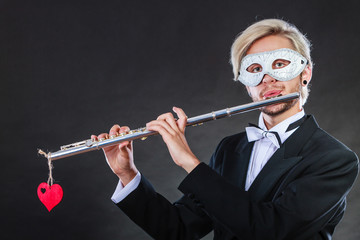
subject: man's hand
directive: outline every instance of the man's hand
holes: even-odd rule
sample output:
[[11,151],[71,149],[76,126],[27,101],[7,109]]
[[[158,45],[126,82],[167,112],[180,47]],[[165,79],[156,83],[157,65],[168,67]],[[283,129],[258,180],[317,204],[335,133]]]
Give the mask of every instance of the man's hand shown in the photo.
[[[119,177],[121,181],[124,186],[128,184],[136,175],[138,171],[134,163],[133,154],[133,150],[132,141],[126,141],[116,145],[103,148],[104,153],[108,164],[114,173]],[[96,140],[107,139],[111,136],[116,135],[127,132],[130,130],[127,126],[120,127],[119,125],[114,125],[110,130],[109,134],[103,133],[98,136],[92,135],[91,138]]]
[[185,169],[189,174],[200,162],[192,152],[188,144],[184,135],[187,121],[187,116],[181,108],[174,107],[173,110],[178,116],[178,120],[176,121],[172,113],[166,113],[159,116],[156,120],[149,122],[146,126],[147,130],[159,132],[167,146],[171,156],[174,162],[179,166]]

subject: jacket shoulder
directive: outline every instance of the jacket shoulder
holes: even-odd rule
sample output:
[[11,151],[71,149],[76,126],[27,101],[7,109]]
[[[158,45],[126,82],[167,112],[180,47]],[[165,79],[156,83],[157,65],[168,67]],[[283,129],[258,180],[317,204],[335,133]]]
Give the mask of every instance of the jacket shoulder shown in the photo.
[[219,147],[223,148],[228,149],[236,147],[240,144],[244,142],[242,141],[247,141],[247,137],[246,132],[239,132],[241,133],[234,134],[226,137],[222,139],[218,145],[218,149]]
[[247,143],[247,139],[246,132],[241,132],[236,134],[228,136],[222,139],[218,145],[217,146],[210,160],[209,166],[210,165],[213,169],[216,166],[222,165],[224,160],[232,160],[232,158],[228,156],[231,155],[237,152],[241,152],[244,147],[248,145]]
[[355,153],[348,147],[344,144],[321,128],[318,128],[314,133],[312,137],[307,144],[308,148],[315,148],[320,152],[326,153],[331,152],[346,152],[351,155],[351,154],[355,156],[357,158]]
[[359,166],[359,161],[357,155],[349,148],[344,144],[334,137],[319,127],[305,145],[301,153],[304,159],[316,159],[316,161],[311,161],[308,170],[313,171],[319,171],[319,169],[328,170],[330,171],[342,169],[346,169],[351,172],[357,175],[358,170]]

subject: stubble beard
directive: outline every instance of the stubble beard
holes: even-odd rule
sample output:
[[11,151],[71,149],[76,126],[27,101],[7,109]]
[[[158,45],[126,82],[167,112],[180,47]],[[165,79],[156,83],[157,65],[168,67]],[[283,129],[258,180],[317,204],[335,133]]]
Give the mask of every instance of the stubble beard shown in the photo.
[[[296,99],[282,103],[275,104],[273,105],[267,106],[260,108],[260,111],[264,114],[265,114],[269,116],[277,116],[285,112],[290,109],[295,105],[296,105],[299,100],[300,99]],[[301,88],[301,84],[297,85],[297,88],[291,89],[291,93],[295,92],[299,92],[300,93]],[[258,101],[258,100],[253,98],[253,101]]]
[[283,103],[276,104],[276,107],[273,106],[275,105],[266,106],[261,108],[260,111],[265,114],[269,116],[277,116],[284,113],[285,112],[293,107],[298,101],[298,99],[296,99]]

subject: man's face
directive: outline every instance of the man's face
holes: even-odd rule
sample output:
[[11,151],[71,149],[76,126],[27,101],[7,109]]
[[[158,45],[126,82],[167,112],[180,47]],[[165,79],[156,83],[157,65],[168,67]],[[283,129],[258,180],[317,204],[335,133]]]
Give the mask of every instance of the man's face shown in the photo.
[[[246,87],[250,96],[252,97],[253,101],[263,100],[281,95],[286,95],[290,93],[296,92],[300,92],[301,85],[301,81],[300,76],[295,77],[295,78],[288,81],[279,81],[270,76],[266,74],[258,85],[253,87],[247,86]],[[276,50],[278,49],[285,48],[295,50],[290,40],[284,37],[275,35],[271,35],[260,39],[254,42],[247,52],[247,55],[257,53]],[[289,102],[276,104],[268,106],[261,108],[262,112],[270,116],[275,116],[284,112],[290,109],[293,109],[293,111],[298,111],[301,109],[300,102],[301,101],[295,100]],[[279,60],[278,62],[274,62],[273,68],[281,68],[286,66],[290,63],[285,60]],[[311,76],[311,71],[307,67],[303,73],[303,79],[310,80]],[[254,64],[248,68],[248,71],[259,71],[260,66]]]

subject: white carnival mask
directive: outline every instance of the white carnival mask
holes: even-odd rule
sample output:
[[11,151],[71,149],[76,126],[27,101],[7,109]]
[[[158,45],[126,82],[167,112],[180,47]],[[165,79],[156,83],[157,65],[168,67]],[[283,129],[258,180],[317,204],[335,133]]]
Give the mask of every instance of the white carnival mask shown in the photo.
[[287,48],[283,48],[272,51],[263,52],[252,54],[247,55],[242,59],[240,67],[238,80],[247,86],[257,86],[262,80],[265,74],[267,74],[279,81],[287,81],[292,79],[298,76],[305,68],[307,64],[307,60],[302,55],[295,51]]

